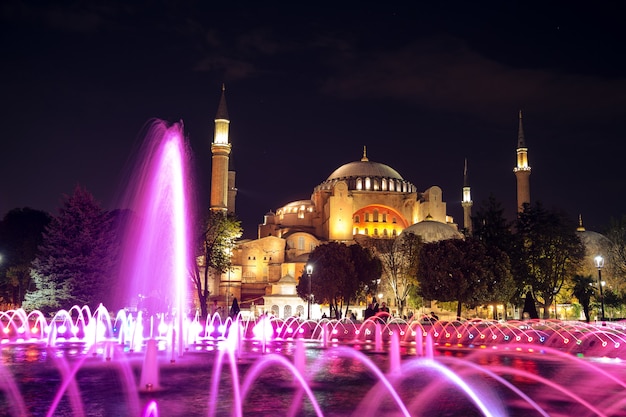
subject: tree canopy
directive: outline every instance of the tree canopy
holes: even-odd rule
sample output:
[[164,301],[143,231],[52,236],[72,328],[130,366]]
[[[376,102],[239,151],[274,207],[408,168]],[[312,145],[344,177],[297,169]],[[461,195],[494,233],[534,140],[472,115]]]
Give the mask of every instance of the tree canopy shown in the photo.
[[355,299],[358,293],[376,288],[376,283],[380,276],[381,270],[380,261],[367,249],[355,244],[349,246],[343,243],[335,242],[331,242],[318,246],[310,253],[308,263],[314,267],[311,277],[304,273],[296,287],[298,295],[306,300],[309,295],[309,278],[312,293],[315,302],[330,304],[331,314],[338,318],[341,317],[342,306],[345,306],[347,312],[351,301]]
[[382,269],[384,273],[384,278],[381,285],[390,290],[395,300],[395,303],[398,308],[398,313],[401,317],[408,297],[419,285],[417,277],[419,261],[419,253],[423,244],[422,238],[414,233],[404,233],[394,239],[370,239],[370,244],[376,249],[376,253],[381,261]]
[[420,281],[419,293],[426,299],[446,302],[457,301],[457,316],[461,318],[462,304],[471,308],[494,301],[502,301],[511,291],[513,281],[508,271],[505,254],[488,251],[486,247],[477,240],[470,238],[466,239],[450,239],[424,244],[420,254],[418,274]]
[[0,222],[0,304],[13,307],[21,306],[25,293],[31,287],[30,264],[35,259],[39,246],[43,240],[43,234],[46,227],[51,222],[51,217],[48,213],[26,207],[10,210]]
[[113,217],[107,212],[101,209],[90,193],[84,188],[77,186],[72,196],[65,196],[65,200],[58,216],[54,216],[45,231],[39,253],[33,262],[31,273],[35,289],[27,293],[23,305],[24,309],[38,309],[44,312],[51,312],[61,309],[68,309],[74,305],[87,305],[94,309],[101,303],[108,307],[116,302],[110,297],[117,278],[117,260],[118,251],[115,236]]
[[198,255],[202,260],[204,268],[202,273],[198,267],[198,263],[193,263],[196,267],[192,274],[192,279],[199,301],[202,317],[208,317],[208,301],[210,294],[209,285],[211,273],[219,278],[220,274],[224,273],[231,267],[232,251],[236,244],[236,240],[240,238],[242,234],[241,222],[232,214],[225,214],[221,212],[213,211],[209,211],[205,223],[198,247]]
[[576,223],[563,212],[557,209],[549,210],[543,207],[542,203],[537,203],[533,206],[526,204],[518,216],[516,223],[515,246],[512,261],[518,283],[518,288],[530,288],[537,302],[543,306],[543,318],[549,318],[549,307],[553,302],[556,295],[561,290],[567,279],[573,277],[585,255],[585,248],[576,232]]

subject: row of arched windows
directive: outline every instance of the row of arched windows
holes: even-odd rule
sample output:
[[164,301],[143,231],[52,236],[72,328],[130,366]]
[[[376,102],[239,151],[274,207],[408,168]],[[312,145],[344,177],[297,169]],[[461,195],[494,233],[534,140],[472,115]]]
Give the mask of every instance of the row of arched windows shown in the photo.
[[[381,214],[379,212],[376,208],[372,213],[366,212],[363,213],[364,218],[363,221],[366,222],[381,222],[385,223],[388,221],[387,218],[388,213],[385,212]],[[356,214],[354,218],[354,223],[360,223],[361,221],[360,215]],[[391,223],[396,224],[397,222],[397,217],[392,217]]]
[[401,192],[410,192],[410,185],[406,182],[399,180],[389,179],[383,178],[379,179],[377,178],[371,179],[372,178],[368,177],[363,178],[356,178],[356,190],[372,190],[376,191],[380,190],[384,191]]
[[[379,234],[379,229],[374,227],[373,231],[373,235],[371,236],[377,237],[381,236],[385,238],[390,236],[395,237],[397,236],[397,232],[396,229],[391,229],[390,233],[387,228],[382,230],[382,234]],[[369,235],[369,228],[359,229],[357,226],[354,230],[353,234],[357,235],[358,234]]]

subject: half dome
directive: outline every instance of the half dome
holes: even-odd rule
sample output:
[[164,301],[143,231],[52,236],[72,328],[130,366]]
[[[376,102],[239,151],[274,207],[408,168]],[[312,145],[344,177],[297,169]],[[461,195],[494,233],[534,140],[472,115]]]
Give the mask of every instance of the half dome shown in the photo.
[[457,229],[447,224],[433,220],[424,220],[414,224],[406,228],[402,231],[401,236],[407,233],[412,233],[418,236],[422,237],[423,241],[426,243],[434,242],[449,239],[463,239],[464,237]]

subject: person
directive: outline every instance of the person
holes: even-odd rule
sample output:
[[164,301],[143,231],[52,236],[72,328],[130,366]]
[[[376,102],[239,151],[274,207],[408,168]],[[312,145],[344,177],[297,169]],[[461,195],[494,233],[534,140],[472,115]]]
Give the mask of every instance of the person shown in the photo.
[[430,312],[432,318],[435,320],[439,320],[439,318],[432,310],[431,313]]
[[356,315],[355,315],[353,311],[350,316],[350,320],[352,321],[356,321],[357,319]]
[[236,319],[237,315],[239,314],[240,310],[236,296],[233,300],[230,311],[229,315],[233,320]]
[[371,317],[372,317],[376,314],[375,305],[373,301],[372,303],[368,304],[368,305],[364,312],[364,319],[366,320]]
[[390,311],[385,302],[382,302],[381,306],[380,307],[379,312],[382,313],[380,316],[381,321],[386,322],[390,319]]

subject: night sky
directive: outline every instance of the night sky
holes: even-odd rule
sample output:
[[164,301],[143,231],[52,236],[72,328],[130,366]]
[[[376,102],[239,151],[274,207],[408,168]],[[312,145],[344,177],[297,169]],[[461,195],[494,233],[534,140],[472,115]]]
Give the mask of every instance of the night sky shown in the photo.
[[626,136],[626,2],[578,2],[566,1],[422,2],[336,2],[333,7],[311,2],[291,2],[283,7],[251,7],[243,2],[175,1],[145,2],[56,2],[8,0],[0,5],[1,60],[0,99],[3,135],[0,157],[0,217],[13,208],[26,207],[57,213],[64,194],[71,194],[77,183],[88,189],[105,209],[117,208],[118,196],[126,185],[123,173],[133,157],[143,127],[152,117],[174,122],[182,119],[195,158],[197,195],[203,210],[209,207],[210,147],[221,86],[225,82],[238,190],[237,211],[248,237],[254,237],[264,214],[294,200],[310,198],[312,190],[341,165],[360,159],[365,145],[370,160],[390,165],[422,192],[434,184],[442,188],[449,212],[462,227],[461,193],[464,161],[467,157],[474,210],[493,193],[512,217],[516,206],[515,156],[519,109],[523,111],[531,174],[531,201],[564,209],[574,217],[581,215],[588,230],[603,231],[612,219],[626,214]]

